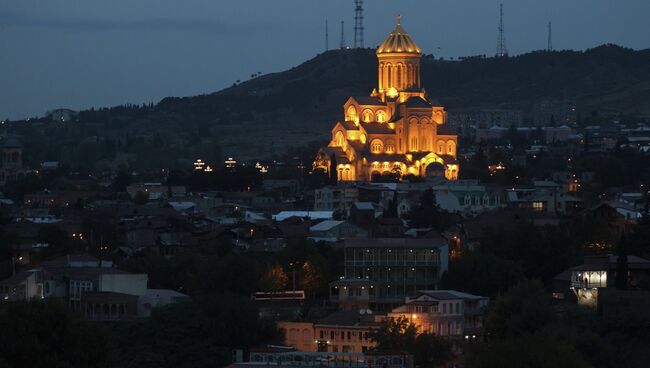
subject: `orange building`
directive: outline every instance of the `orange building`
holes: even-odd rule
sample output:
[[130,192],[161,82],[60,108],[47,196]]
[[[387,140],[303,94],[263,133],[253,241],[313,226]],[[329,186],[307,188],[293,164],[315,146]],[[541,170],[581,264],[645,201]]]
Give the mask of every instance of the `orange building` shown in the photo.
[[443,175],[449,180],[457,180],[459,168],[457,160],[457,136],[445,126],[447,114],[444,107],[434,99],[430,99],[420,83],[420,67],[421,51],[402,26],[399,15],[397,26],[376,51],[378,59],[378,87],[373,90],[370,96],[350,97],[344,105],[344,119],[336,123],[332,131],[332,139],[327,147],[320,148],[313,167],[328,171],[337,170],[339,181],[370,181],[374,175],[390,173],[402,175],[413,174],[419,176]]

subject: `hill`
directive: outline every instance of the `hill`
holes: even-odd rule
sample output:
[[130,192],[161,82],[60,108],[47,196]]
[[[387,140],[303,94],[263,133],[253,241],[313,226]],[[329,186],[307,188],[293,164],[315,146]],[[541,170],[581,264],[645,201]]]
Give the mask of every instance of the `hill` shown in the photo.
[[[614,112],[630,114],[650,114],[650,50],[637,51],[612,45],[604,45],[584,52],[569,51],[535,52],[508,58],[472,58],[460,61],[434,60],[430,55],[422,58],[422,84],[431,96],[440,100],[452,113],[458,109],[481,108],[506,108],[522,110],[530,121],[535,104],[541,100],[572,101],[583,114]],[[375,87],[377,62],[373,49],[358,50],[335,50],[326,52],[296,67],[284,72],[265,75],[209,95],[185,98],[166,98],[156,107],[171,114],[197,114],[207,116],[224,131],[224,135],[235,138],[233,143],[244,145],[236,136],[244,135],[247,142],[256,141],[256,148],[265,147],[268,152],[273,152],[285,144],[295,145],[304,142],[327,139],[333,122],[341,116],[343,103],[349,95],[368,94]]]
[[[235,156],[241,159],[268,157],[284,152],[288,146],[301,146],[314,141],[326,143],[334,122],[342,116],[342,105],[349,95],[368,95],[375,86],[377,62],[373,49],[330,50],[290,70],[261,76],[208,95],[178,98],[174,97],[165,98],[156,105],[142,106],[123,106],[83,111],[77,116],[77,123],[62,129],[51,127],[41,129],[21,127],[16,133],[28,141],[34,160],[45,159],[87,158],[88,164],[105,153],[92,151],[93,155],[73,149],[81,144],[105,141],[112,162],[116,152],[129,152],[131,161],[140,161],[144,168],[151,160],[157,165],[169,165],[180,160],[185,165],[196,157],[219,158],[222,154]],[[452,114],[458,110],[474,108],[509,108],[523,110],[526,119],[532,120],[535,105],[544,100],[571,101],[584,116],[606,112],[617,112],[629,114],[650,114],[650,50],[635,51],[612,45],[605,45],[583,52],[572,51],[536,52],[508,58],[472,58],[460,61],[436,60],[430,55],[422,58],[422,84],[431,96],[440,100]],[[157,150],[127,148],[134,143],[150,144]],[[33,123],[45,123],[45,119],[35,119]]]

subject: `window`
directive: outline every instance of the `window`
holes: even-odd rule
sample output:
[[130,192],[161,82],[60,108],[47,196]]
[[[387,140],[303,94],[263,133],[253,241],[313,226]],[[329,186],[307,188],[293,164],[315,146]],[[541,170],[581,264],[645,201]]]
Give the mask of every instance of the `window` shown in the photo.
[[343,147],[345,139],[345,138],[342,132],[340,131],[338,131],[335,135],[335,145],[338,147]]
[[377,122],[382,123],[386,121],[386,114],[383,110],[379,110],[378,112],[377,110],[376,116]]
[[448,142],[447,143],[447,154],[454,156],[455,154],[455,142],[451,141],[450,141]]
[[445,314],[447,313],[447,304],[445,303],[443,303],[443,309],[442,313]]
[[533,202],[533,209],[536,211],[543,211],[544,207],[543,202]]
[[381,153],[383,149],[383,143],[381,140],[377,139],[376,139],[372,141],[371,146],[371,152],[374,153]]
[[357,112],[356,108],[352,105],[348,107],[347,112],[346,120],[349,121],[358,122],[357,113]]
[[386,145],[386,153],[393,153],[395,152],[395,148],[394,145],[390,144]]
[[365,109],[362,113],[363,121],[367,123],[372,122],[374,117],[373,111],[369,109]]

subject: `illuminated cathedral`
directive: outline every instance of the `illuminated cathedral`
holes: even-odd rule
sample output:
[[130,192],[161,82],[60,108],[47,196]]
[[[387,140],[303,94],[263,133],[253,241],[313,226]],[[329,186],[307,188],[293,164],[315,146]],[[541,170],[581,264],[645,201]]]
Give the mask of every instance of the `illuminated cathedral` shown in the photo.
[[445,126],[447,114],[443,106],[434,99],[430,99],[420,83],[420,68],[421,50],[404,29],[398,16],[397,26],[377,49],[378,64],[378,85],[369,96],[350,97],[344,104],[344,119],[336,123],[332,131],[332,138],[328,146],[320,149],[314,163],[314,168],[320,168],[329,172],[336,170],[339,181],[370,181],[375,176],[389,173],[401,175],[413,174],[419,176],[443,176],[449,180],[457,180],[459,168],[457,160],[457,136]]

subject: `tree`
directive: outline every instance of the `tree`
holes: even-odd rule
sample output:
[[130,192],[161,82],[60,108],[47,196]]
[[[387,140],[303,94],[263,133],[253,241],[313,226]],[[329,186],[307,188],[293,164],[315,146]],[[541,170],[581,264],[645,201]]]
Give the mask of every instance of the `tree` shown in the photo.
[[626,290],[628,286],[628,268],[627,243],[625,234],[623,234],[620,239],[618,247],[616,269],[615,285],[617,290]]
[[147,203],[149,199],[149,195],[147,193],[140,191],[138,191],[135,195],[133,199],[134,203],[138,205],[143,205]]
[[337,164],[336,155],[333,153],[330,157],[329,179],[329,184],[332,185],[336,185],[338,181],[338,177]]
[[301,271],[302,280],[302,284],[308,295],[313,296],[323,294],[327,294],[327,279],[326,260],[320,255],[316,254],[311,256],[303,263]]
[[35,302],[19,302],[3,304],[0,308],[0,329],[8,333],[0,334],[0,367],[109,367],[109,342],[107,333],[98,325],[88,323],[75,318],[69,313],[64,305],[54,302],[33,301]]
[[209,296],[193,298],[191,301],[176,303],[154,310],[150,319],[143,322],[126,322],[115,324],[112,331],[115,366],[137,368],[146,367],[177,368],[206,367],[214,366],[221,367],[230,365],[232,348],[247,348],[264,343],[279,343],[282,339],[281,333],[271,321],[260,319],[258,311],[248,297],[225,294],[214,294]]
[[415,365],[424,368],[431,368],[443,366],[453,358],[452,347],[449,341],[433,334],[424,333],[417,336],[412,352],[415,358]]
[[448,271],[444,273],[441,282],[443,289],[460,290],[467,292],[486,296],[494,298],[498,295],[503,293],[511,287],[519,280],[524,279],[524,274],[519,264],[513,261],[505,260],[488,253],[476,252],[465,253],[457,260],[450,263]]
[[446,364],[452,357],[451,343],[435,335],[427,333],[418,334],[418,328],[416,324],[403,317],[398,318],[389,318],[383,321],[379,327],[370,333],[370,337],[377,345],[375,349],[381,351],[405,352],[413,355],[416,366],[423,367],[436,367]]
[[265,272],[260,280],[259,286],[261,290],[266,291],[272,291],[276,292],[285,290],[288,281],[288,277],[280,265],[271,265]]
[[547,336],[527,335],[520,338],[502,340],[489,344],[476,345],[471,353],[466,357],[466,367],[471,368],[491,368],[495,367],[504,368],[534,367],[541,368],[586,368],[590,366],[579,353],[569,344],[563,341]]
[[369,336],[376,344],[376,350],[383,351],[411,351],[415,345],[417,334],[417,326],[404,317],[400,317],[396,318],[388,318],[382,322],[378,329],[371,332]]
[[495,301],[489,314],[486,321],[486,326],[489,333],[496,338],[514,338],[539,331],[553,320],[553,313],[550,303],[550,297],[540,281],[522,280]]

